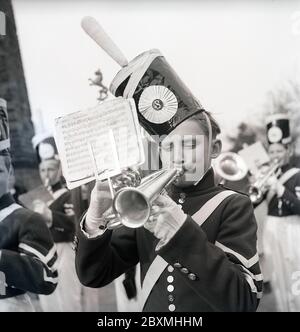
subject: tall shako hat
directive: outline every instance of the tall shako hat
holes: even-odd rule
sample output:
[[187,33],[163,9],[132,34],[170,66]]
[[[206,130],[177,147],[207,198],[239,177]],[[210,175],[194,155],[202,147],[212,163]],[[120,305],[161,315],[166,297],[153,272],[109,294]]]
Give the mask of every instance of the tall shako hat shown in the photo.
[[6,100],[0,98],[0,153],[4,153],[7,152],[10,147],[9,128],[7,105]]
[[44,160],[54,159],[55,160],[59,160],[58,151],[55,142],[54,137],[49,133],[42,133],[44,134],[39,134],[34,136],[32,140],[32,142],[33,146],[36,151],[38,160],[39,163]]
[[267,139],[269,144],[278,143],[284,144],[285,145],[291,143],[290,128],[290,119],[288,114],[286,113],[276,113],[267,117],[266,124],[267,135]]
[[122,96],[126,98],[132,97],[135,101],[136,106],[140,123],[149,134],[156,135],[167,135],[182,122],[196,113],[204,110],[201,105],[192,94],[158,50],[153,49],[138,56],[133,60],[117,74],[110,87],[110,91],[116,96]]
[[193,115],[204,110],[199,102],[181,80],[159,51],[155,49],[142,53],[129,63],[119,49],[110,38],[103,30],[96,20],[91,17],[85,17],[82,21],[82,27],[90,37],[112,57],[122,68],[111,83],[110,90],[115,96],[122,96],[125,98],[133,98],[135,102],[140,123],[149,134],[154,135],[167,135],[182,122]]

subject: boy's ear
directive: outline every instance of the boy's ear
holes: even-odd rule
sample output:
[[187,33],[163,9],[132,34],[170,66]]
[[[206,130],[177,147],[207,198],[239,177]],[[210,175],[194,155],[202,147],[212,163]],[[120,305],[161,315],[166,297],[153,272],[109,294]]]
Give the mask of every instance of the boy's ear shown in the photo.
[[213,159],[217,158],[220,154],[222,150],[222,144],[221,140],[217,139],[215,139],[214,141],[213,139],[211,153],[211,158]]

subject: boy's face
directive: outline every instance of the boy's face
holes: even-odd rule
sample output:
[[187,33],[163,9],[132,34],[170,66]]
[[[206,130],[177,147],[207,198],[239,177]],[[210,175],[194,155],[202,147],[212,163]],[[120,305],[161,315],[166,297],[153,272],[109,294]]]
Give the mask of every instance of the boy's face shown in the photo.
[[210,167],[211,161],[211,156],[208,156],[208,139],[203,130],[199,121],[195,119],[188,119],[175,128],[171,133],[162,140],[160,147],[160,155],[163,168],[172,168],[174,167],[179,169],[183,168],[185,173],[175,183],[176,186],[181,187],[186,187],[195,183],[201,179],[205,172]]
[[40,175],[42,181],[44,185],[54,185],[60,181],[61,177],[61,172],[60,161],[56,160],[44,160],[40,163],[39,167]]
[[0,155],[0,197],[9,192],[9,187],[8,189],[9,183],[9,171],[5,162],[6,156]]
[[272,162],[275,162],[275,160],[278,160],[279,164],[280,167],[285,165],[289,163],[290,155],[291,155],[291,151],[289,147],[286,147],[282,144],[278,143],[274,143],[270,145],[268,149],[269,156]]

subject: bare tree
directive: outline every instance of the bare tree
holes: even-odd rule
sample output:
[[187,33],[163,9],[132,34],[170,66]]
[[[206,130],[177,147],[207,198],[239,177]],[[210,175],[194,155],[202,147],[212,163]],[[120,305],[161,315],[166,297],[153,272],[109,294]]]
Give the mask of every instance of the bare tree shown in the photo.
[[236,152],[243,148],[245,144],[251,144],[257,141],[261,141],[266,146],[266,117],[271,114],[278,113],[285,113],[289,114],[291,120],[290,122],[292,139],[295,149],[295,154],[293,163],[300,166],[300,80],[296,75],[294,79],[289,79],[282,83],[267,94],[265,102],[260,112],[253,113],[253,117],[251,123],[242,122],[239,126],[237,135],[233,136],[227,136],[232,145],[232,151]]

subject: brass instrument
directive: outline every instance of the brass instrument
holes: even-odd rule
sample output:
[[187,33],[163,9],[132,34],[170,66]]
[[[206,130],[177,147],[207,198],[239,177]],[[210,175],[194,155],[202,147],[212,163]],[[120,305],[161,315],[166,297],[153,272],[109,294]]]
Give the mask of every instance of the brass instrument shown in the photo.
[[119,227],[122,225],[132,228],[137,228],[143,226],[149,218],[151,211],[151,204],[168,185],[175,181],[178,177],[182,175],[184,171],[173,168],[175,169],[161,170],[156,172],[144,178],[141,184],[137,187],[126,187],[119,190],[114,197],[112,207],[114,213],[114,217],[110,217],[106,227],[109,229],[114,229]]
[[266,171],[260,171],[257,176],[257,180],[251,185],[248,192],[251,202],[256,204],[261,202],[263,200],[264,194],[268,191],[268,187],[267,182],[272,176],[276,176],[276,170],[278,169],[279,165],[279,161],[275,160],[270,166],[268,170]]
[[52,188],[50,184],[50,179],[47,177],[44,182],[44,187],[48,190],[50,194],[53,194]]
[[248,168],[244,160],[237,154],[233,152],[225,152],[220,155],[216,160],[214,164],[214,168],[218,176],[223,180],[234,181],[238,181],[242,179],[246,176],[248,172]]

